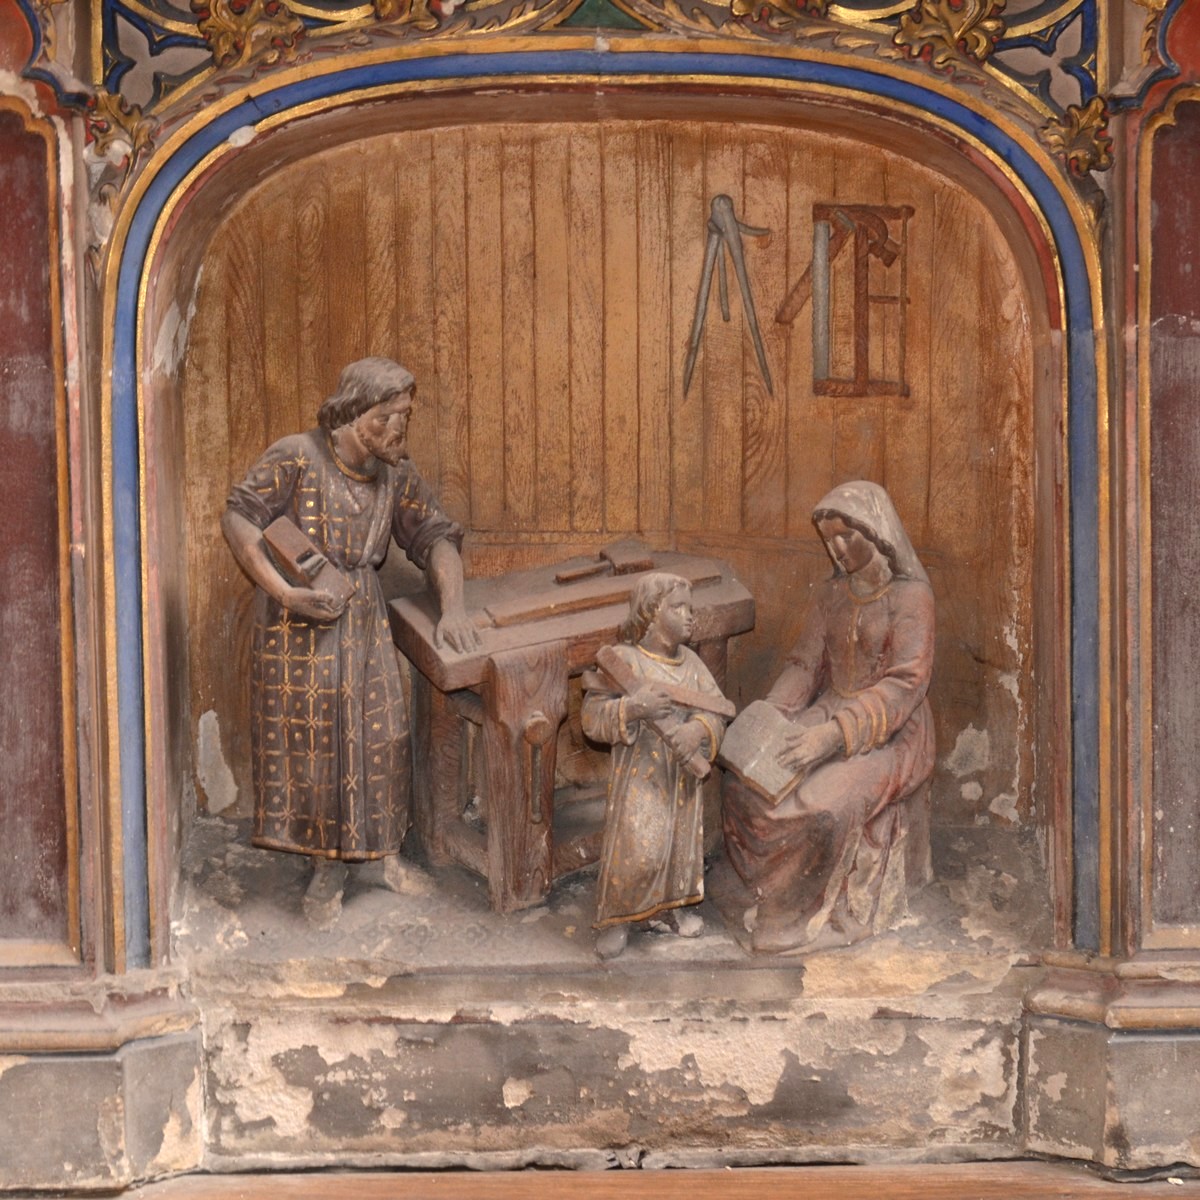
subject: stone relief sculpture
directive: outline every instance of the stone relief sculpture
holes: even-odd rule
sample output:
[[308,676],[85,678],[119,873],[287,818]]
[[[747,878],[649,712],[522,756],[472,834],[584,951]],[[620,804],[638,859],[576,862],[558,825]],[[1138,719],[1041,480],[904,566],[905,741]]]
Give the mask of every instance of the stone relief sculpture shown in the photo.
[[732,768],[725,781],[723,816],[725,844],[732,865],[752,895],[746,921],[754,951],[770,953],[850,944],[889,927],[903,910],[905,881],[905,801],[930,777],[934,764],[933,722],[927,697],[934,651],[934,603],[928,578],[883,487],[861,480],[834,488],[818,504],[812,517],[834,565],[834,574],[817,588],[799,640],[765,701],[751,705],[731,728],[721,760]]
[[252,745],[255,800],[254,845],[311,856],[314,869],[304,909],[316,925],[328,928],[339,916],[348,864],[382,859],[382,882],[395,891],[413,886],[397,856],[409,825],[409,730],[398,665],[377,573],[392,537],[428,576],[441,609],[435,638],[457,651],[477,645],[477,633],[463,606],[462,528],[446,515],[406,454],[406,432],[415,397],[415,380],[405,368],[387,358],[366,358],[344,368],[335,394],[320,406],[317,429],[283,438],[268,449],[230,493],[221,526],[236,559],[258,588],[252,655]]
[[593,739],[614,745],[597,890],[596,953],[605,960],[624,951],[631,925],[648,921],[652,929],[694,938],[704,931],[700,915],[682,910],[703,900],[703,819],[701,783],[717,753],[725,724],[721,712],[732,712],[703,661],[683,643],[692,638],[694,623],[691,588],[684,578],[657,571],[640,578],[630,598],[629,616],[621,632],[622,643],[599,658],[603,674],[589,677],[582,712],[583,730]]

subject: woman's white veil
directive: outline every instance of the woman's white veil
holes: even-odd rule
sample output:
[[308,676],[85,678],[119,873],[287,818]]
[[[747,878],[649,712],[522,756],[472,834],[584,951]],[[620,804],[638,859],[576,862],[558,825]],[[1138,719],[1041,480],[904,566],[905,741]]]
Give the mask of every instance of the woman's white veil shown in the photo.
[[896,576],[930,583],[928,577],[897,514],[888,493],[879,484],[860,480],[839,485],[826,494],[816,505],[813,515],[814,523],[824,516],[837,515],[867,533],[889,559]]

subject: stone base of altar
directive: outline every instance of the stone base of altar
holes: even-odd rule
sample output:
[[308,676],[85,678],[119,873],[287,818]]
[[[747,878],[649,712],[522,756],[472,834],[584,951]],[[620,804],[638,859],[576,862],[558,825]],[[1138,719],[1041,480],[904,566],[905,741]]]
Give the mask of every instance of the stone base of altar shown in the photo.
[[121,981],[120,994],[105,991],[103,979],[81,986],[73,996],[54,1004],[38,1003],[34,984],[0,994],[0,1128],[3,1132],[0,1160],[0,1191],[55,1190],[117,1190],[138,1181],[196,1169],[203,1159],[203,1051],[197,1011],[178,997],[172,984],[161,988],[152,980],[144,992],[128,978]]
[[621,957],[602,964],[593,953],[594,874],[584,870],[562,881],[542,907],[506,916],[490,910],[486,882],[466,869],[412,866],[412,892],[399,896],[352,872],[339,923],[326,933],[307,925],[300,904],[308,867],[303,859],[252,849],[233,825],[200,821],[175,939],[206,1028],[206,1168],[221,1172],[347,1167],[473,1167],[750,1164],[781,1162],[891,1162],[1007,1158],[1018,1154],[1023,997],[1043,976],[1029,940],[1047,936],[1033,853],[1014,842],[1005,862],[997,861],[995,831],[939,833],[933,856],[939,880],[911,899],[912,914],[897,930],[851,948],[796,957],[750,956],[711,899],[699,907],[707,926],[697,940],[636,932]]
[[1027,1000],[1024,1105],[1028,1147],[1033,1152],[1086,1159],[1117,1170],[1143,1170],[1171,1164],[1200,1165],[1200,972],[1195,955],[1176,953],[1111,962],[1068,955],[1047,956],[1047,977]]

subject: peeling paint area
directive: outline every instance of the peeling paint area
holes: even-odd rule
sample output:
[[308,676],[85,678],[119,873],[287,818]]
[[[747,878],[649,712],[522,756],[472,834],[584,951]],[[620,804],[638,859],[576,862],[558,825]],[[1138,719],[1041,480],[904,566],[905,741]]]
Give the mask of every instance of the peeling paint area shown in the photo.
[[977,1035],[974,1031],[942,1039],[944,1044],[932,1048],[926,1064],[937,1071],[937,1084],[931,1087],[930,1117],[943,1130],[969,1129],[992,1121],[1000,1131],[1009,1127],[1015,1107],[1017,1073],[1016,1032],[1015,1028],[1007,1030],[989,1030]]
[[19,97],[30,109],[35,116],[42,116],[42,111],[36,89],[32,83],[18,74],[6,69],[0,69],[0,93]]
[[275,1135],[284,1138],[303,1138],[315,1103],[313,1091],[289,1083],[276,1058],[286,1049],[291,1053],[304,1047],[294,1047],[290,1035],[281,1046],[280,1032],[261,1022],[237,1022],[221,1028],[208,1043],[209,1100],[212,1107],[209,1115],[210,1131],[220,1136],[223,1131],[226,1112],[236,1112],[238,1122],[245,1128],[271,1128]]
[[[1002,1146],[1015,1138],[1016,1026],[894,1018],[836,1018],[805,1008],[734,1022],[699,1016],[632,1014],[627,1007],[588,1004],[570,1020],[551,1012],[527,1011],[520,1020],[432,1024],[392,1013],[393,1023],[381,1034],[381,1017],[312,1011],[238,1013],[238,1021],[215,1030],[209,1064],[212,1149],[223,1164],[247,1166],[270,1159],[310,1166],[355,1160],[397,1162],[428,1152],[472,1154],[543,1147],[563,1151],[633,1143],[648,1149],[744,1147],[887,1148],[926,1144]],[[358,1051],[345,1053],[347,1033],[363,1035]]]
[[103,1155],[107,1161],[114,1176],[119,1178],[123,1173],[121,1168],[125,1152],[125,1115],[123,1098],[119,1091],[103,1098],[100,1104],[96,1124],[97,1135]]
[[[986,663],[984,668],[996,686],[989,688],[988,708],[981,712],[979,722],[958,730],[951,748],[941,757],[939,785],[948,811],[984,827],[1015,828],[1022,823],[1022,804],[1031,805],[1029,782],[1021,773],[1032,769],[1029,747],[1029,714],[1022,698],[1022,686],[1026,676],[1018,623],[1011,619],[1000,634],[1004,649],[997,663]],[[1020,594],[1012,593],[1014,612],[1020,607]]]
[[198,726],[196,768],[197,778],[206,797],[208,811],[215,814],[226,810],[237,801],[238,790],[234,776],[223,754],[218,716],[215,711],[210,710],[201,715]]
[[1089,1028],[1056,1021],[1034,1021],[1027,1035],[1025,1098],[1027,1114],[1027,1145],[1034,1152],[1090,1159],[1097,1154],[1103,1133],[1105,1101],[1103,1091],[1095,1086],[1097,1080],[1105,1079],[1103,1035],[1098,1037]]
[[134,1178],[194,1169],[203,1156],[203,1082],[202,1051],[198,1031],[183,1035],[132,1043],[121,1050],[128,1101],[127,1133],[130,1168]]
[[1019,819],[1019,812],[1017,806],[1017,798],[1015,793],[1002,793],[993,799],[988,807],[988,811],[994,814],[1010,824],[1016,824]]
[[765,1105],[774,1098],[788,1066],[787,1053],[794,1052],[792,1043],[805,1041],[789,1023],[753,1021],[732,1026],[666,1022],[637,1029],[631,1040],[628,1056],[623,1060],[629,1067],[656,1074],[679,1070],[694,1084],[736,1095],[751,1106]]
[[987,730],[979,730],[970,725],[959,733],[952,751],[945,758],[942,765],[948,771],[959,778],[986,770],[990,764],[991,755],[990,736]]
[[531,1080],[510,1078],[505,1081],[503,1088],[504,1105],[508,1108],[520,1108],[536,1095],[536,1089],[534,1084]]
[[[217,1030],[209,1065],[210,1118],[215,1149],[223,1155],[286,1153],[297,1162],[335,1161],[341,1153],[411,1153],[452,1148],[477,1151],[526,1145],[531,1128],[552,1144],[574,1146],[589,1128],[593,1137],[624,1139],[628,1132],[628,1072],[608,1075],[627,1039],[618,1033],[577,1027],[569,1022],[528,1020],[513,1024],[408,1022],[380,1024],[378,1014],[368,1020],[329,1019],[312,1010],[288,1013],[283,1020],[266,1013]],[[346,1039],[359,1044],[349,1052]]]
[[203,1154],[202,1073],[198,1063],[192,1079],[186,1090],[182,1107],[172,1107],[162,1132],[162,1141],[158,1152],[151,1161],[148,1173],[157,1175],[189,1170],[199,1163]]

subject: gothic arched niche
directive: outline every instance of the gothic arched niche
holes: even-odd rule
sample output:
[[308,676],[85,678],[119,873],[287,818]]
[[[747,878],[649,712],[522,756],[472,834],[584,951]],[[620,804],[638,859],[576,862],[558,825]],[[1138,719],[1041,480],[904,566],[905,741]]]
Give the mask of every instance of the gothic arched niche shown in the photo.
[[[796,100],[667,96],[630,90],[597,97],[568,94],[407,99],[302,120],[255,141],[197,191],[195,224],[177,222],[166,243],[190,310],[176,399],[164,379],[147,432],[172,427],[185,449],[187,487],[164,496],[157,525],[182,637],[171,640],[174,753],[201,812],[245,818],[250,802],[246,624],[250,593],[217,528],[226,493],[258,451],[283,434],[309,427],[343,363],[372,352],[398,357],[419,379],[419,407],[411,435],[414,459],[467,532],[467,571],[482,576],[584,552],[627,535],[727,559],[757,599],[757,628],[731,643],[729,692],[742,704],[764,693],[796,631],[808,589],[828,568],[808,515],[822,493],[845,479],[872,478],[888,487],[932,577],[940,620],[932,696],[939,737],[933,820],[951,873],[990,856],[999,866],[989,904],[1027,896],[1039,922],[1051,911],[1044,884],[1026,889],[1011,866],[1061,856],[1064,759],[1061,533],[1062,397],[1055,310],[1028,234],[982,160],[958,152],[941,138],[881,117]],[[742,222],[771,231],[745,245],[772,388],[768,391],[732,276],[732,322],[722,323],[713,297],[689,394],[681,384],[713,196],[725,193]],[[814,224],[860,206],[884,224],[894,257],[871,255],[864,268],[871,304],[855,318],[853,239],[829,267],[828,386],[814,360],[812,301],[794,291],[812,268]],[[392,589],[410,586],[395,551],[386,569]]]
[[[808,518],[815,500],[839,481],[869,477],[887,486],[932,578],[939,619],[933,691],[939,758],[933,783],[934,877],[901,930],[828,959],[749,961],[727,933],[645,955],[673,972],[680,996],[750,986],[791,1021],[838,1012],[808,1059],[814,1070],[870,1074],[861,1100],[816,1114],[771,1109],[772,1090],[743,1081],[740,1114],[778,1144],[925,1144],[903,1053],[892,1070],[857,1052],[864,1038],[914,1046],[931,1070],[980,1081],[961,1105],[936,1117],[941,1139],[983,1143],[1013,1122],[1020,1003],[1031,951],[1063,936],[1069,905],[1069,759],[1065,420],[1059,289],[1037,220],[987,154],[929,126],[811,96],[678,94],[617,84],[606,90],[407,96],[294,119],[221,153],[166,217],[146,296],[143,364],[151,865],[159,905],[177,880],[176,948],[213,1017],[210,1062],[216,1152],[232,1163],[269,1153],[316,1164],[353,1152],[464,1148],[459,1107],[439,1108],[439,1080],[459,1078],[478,1041],[437,1024],[428,1063],[386,1024],[362,1030],[336,1095],[360,1096],[324,1128],[328,1067],[307,1074],[306,1046],[338,1065],[356,996],[427,1021],[401,982],[412,971],[456,972],[455,1005],[500,996],[527,1006],[505,1056],[551,1053],[535,1023],[577,1019],[543,1004],[539,975],[567,971],[606,1047],[626,1047],[641,1018],[616,1013],[628,998],[662,998],[634,973],[612,1012],[577,972],[594,972],[587,877],[560,882],[546,907],[516,919],[490,914],[479,881],[451,867],[421,897],[352,890],[339,926],[317,935],[299,915],[303,860],[245,845],[250,800],[247,631],[249,592],[217,524],[230,486],[271,440],[309,426],[344,362],[375,352],[401,359],[419,379],[412,456],[467,532],[466,566],[480,577],[588,551],[627,535],[728,560],[757,600],[757,627],[730,643],[728,691],[741,705],[765,692],[797,630],[807,591],[829,568]],[[685,396],[683,375],[713,196],[727,194],[740,221],[771,232],[744,241],[771,388],[767,387],[732,275],[729,324],[711,298],[694,377]],[[855,243],[830,254],[824,356],[802,281],[813,274],[814,226],[858,215],[879,222],[893,253],[867,255],[865,320],[854,319]],[[581,1121],[594,1145],[630,1137],[625,1116],[581,1095],[537,1129],[544,1146],[578,1145]],[[754,1062],[760,1031],[718,1020],[689,1030],[686,1053]],[[281,1071],[303,1102],[266,1122],[257,1100]],[[530,1129],[484,1114],[490,1147],[528,1146]],[[407,1094],[413,1077],[425,1080],[404,1112],[375,1102],[380,1071]],[[872,1028],[834,1001],[871,997]],[[719,1137],[701,1103],[687,1137]],[[414,586],[402,563],[388,561],[388,589]],[[984,1007],[960,1004],[965,992],[987,994]],[[687,1088],[716,1090],[705,1069]]]

